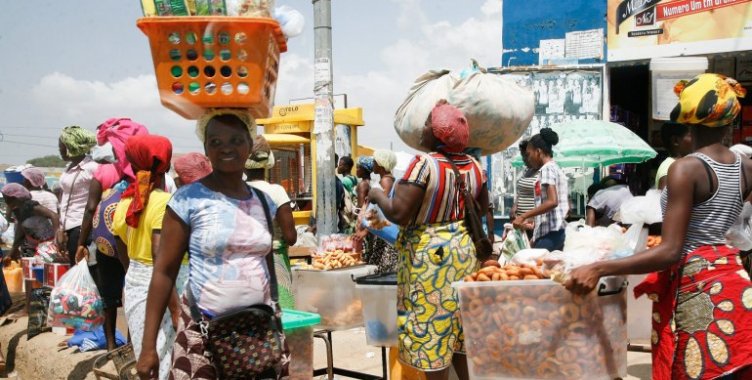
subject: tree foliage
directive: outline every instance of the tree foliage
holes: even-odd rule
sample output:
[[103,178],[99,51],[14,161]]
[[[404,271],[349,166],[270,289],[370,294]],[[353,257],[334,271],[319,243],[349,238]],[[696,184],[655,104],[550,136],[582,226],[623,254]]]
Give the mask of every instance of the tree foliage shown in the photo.
[[37,167],[66,167],[66,162],[62,160],[59,156],[55,155],[49,155],[47,156],[39,157],[28,160],[27,163],[33,165]]

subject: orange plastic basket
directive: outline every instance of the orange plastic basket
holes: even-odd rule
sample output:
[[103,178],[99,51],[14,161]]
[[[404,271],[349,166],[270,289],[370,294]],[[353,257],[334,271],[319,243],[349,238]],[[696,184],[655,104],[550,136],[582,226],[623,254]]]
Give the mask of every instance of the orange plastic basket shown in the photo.
[[215,16],[211,17],[155,17],[138,19],[137,26],[148,36],[162,105],[189,119],[198,119],[206,108],[226,107],[248,109],[255,118],[265,118],[270,116],[275,94],[280,53],[287,50],[286,41],[278,23],[271,19]]

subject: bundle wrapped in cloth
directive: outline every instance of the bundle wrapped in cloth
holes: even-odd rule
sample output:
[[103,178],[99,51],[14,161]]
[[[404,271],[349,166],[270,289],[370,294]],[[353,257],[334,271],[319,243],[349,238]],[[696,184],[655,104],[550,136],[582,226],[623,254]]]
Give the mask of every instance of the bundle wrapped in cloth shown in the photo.
[[431,147],[421,146],[421,135],[429,114],[439,100],[444,99],[461,110],[467,119],[470,130],[469,148],[479,150],[482,155],[497,153],[514,144],[521,136],[529,125],[534,113],[534,96],[532,92],[519,86],[512,80],[497,74],[488,73],[474,63],[474,67],[458,76],[447,70],[430,71],[416,80],[395,116],[395,129],[400,137],[408,146],[421,151],[429,151]]

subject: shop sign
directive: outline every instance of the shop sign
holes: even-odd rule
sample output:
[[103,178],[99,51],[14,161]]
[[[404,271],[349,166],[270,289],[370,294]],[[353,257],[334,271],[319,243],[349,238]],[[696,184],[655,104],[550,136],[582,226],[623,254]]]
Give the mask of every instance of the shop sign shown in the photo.
[[623,61],[665,57],[719,53],[752,50],[752,0],[608,0],[607,25],[608,62]]

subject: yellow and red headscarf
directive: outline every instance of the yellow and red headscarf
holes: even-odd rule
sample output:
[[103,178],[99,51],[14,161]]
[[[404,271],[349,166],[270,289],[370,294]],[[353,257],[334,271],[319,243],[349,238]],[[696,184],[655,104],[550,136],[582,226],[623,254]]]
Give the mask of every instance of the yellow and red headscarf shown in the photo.
[[155,135],[140,135],[131,137],[126,141],[125,152],[126,156],[131,165],[136,177],[135,181],[124,191],[122,198],[133,198],[126,214],[126,224],[134,228],[138,228],[140,216],[147,205],[150,193],[154,188],[156,179],[165,174],[170,169],[172,153],[172,144],[166,137]]
[[701,74],[689,81],[681,81],[674,86],[674,91],[679,97],[679,102],[671,113],[671,121],[684,124],[699,125],[710,127],[722,127],[730,125],[740,113],[741,106],[737,98],[743,98],[746,94],[746,90],[735,80],[722,75],[721,74]]

